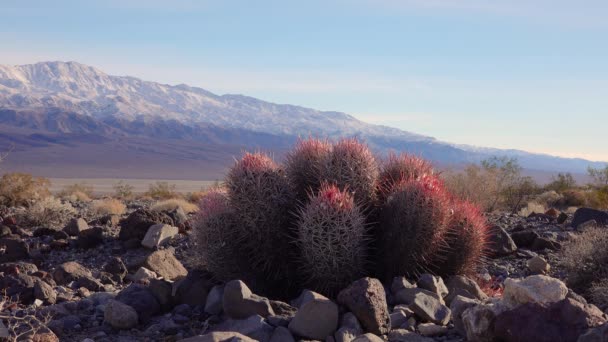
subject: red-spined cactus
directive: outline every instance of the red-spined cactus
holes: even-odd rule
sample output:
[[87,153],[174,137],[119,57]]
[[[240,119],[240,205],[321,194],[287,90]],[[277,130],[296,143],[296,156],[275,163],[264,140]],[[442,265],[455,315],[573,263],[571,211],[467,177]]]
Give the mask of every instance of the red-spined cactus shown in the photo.
[[315,193],[320,188],[321,180],[319,176],[323,162],[327,159],[332,148],[331,144],[327,140],[323,140],[312,138],[299,140],[293,150],[286,155],[285,164],[285,170],[287,177],[295,192],[297,198],[301,203],[305,203],[308,198],[308,193]]
[[238,278],[243,278],[245,269],[243,267],[246,256],[239,250],[236,238],[240,232],[234,213],[229,205],[226,190],[219,188],[215,188],[207,192],[199,202],[199,210],[195,216],[193,233],[198,247],[197,254],[198,261],[220,281],[227,281]]
[[378,247],[380,255],[380,262],[387,280],[403,275],[415,277],[422,272],[429,271],[432,267],[431,262],[435,255],[445,247],[445,237],[450,216],[449,200],[441,183],[436,177],[423,177],[417,180],[405,181],[395,186],[393,191],[388,197],[382,209],[380,217],[380,225],[376,233],[379,239]]
[[301,276],[306,287],[328,295],[334,295],[353,281],[364,275],[367,258],[367,230],[364,216],[350,192],[340,190],[337,186],[324,184],[317,194],[311,196],[307,204],[299,209],[297,225],[297,246],[300,250],[299,261]]
[[488,229],[487,222],[477,206],[469,202],[454,200],[452,205],[453,213],[450,217],[446,234],[446,238],[447,248],[436,255],[436,260],[433,264],[436,269],[435,272],[441,276],[460,275],[473,275],[477,272],[477,267],[482,264],[487,254],[488,242]]
[[335,143],[331,152],[323,164],[320,175],[322,181],[337,185],[342,190],[347,190],[354,194],[355,202],[365,208],[372,206],[376,199],[376,186],[379,170],[376,159],[370,150],[367,145],[354,138],[342,139]]
[[289,242],[294,239],[290,229],[292,213],[294,209],[294,197],[283,170],[267,155],[259,153],[252,154],[248,153],[230,169],[225,182],[228,192],[229,204],[236,216],[240,229],[238,240],[240,246],[249,256],[251,268],[256,274],[256,284],[249,284],[263,292],[275,282],[281,282],[288,278],[292,247]]
[[378,192],[381,202],[385,201],[387,194],[391,193],[395,185],[407,181],[415,180],[424,177],[432,176],[434,171],[431,163],[426,160],[411,154],[403,153],[398,155],[394,153],[390,153],[387,158],[383,161],[378,179]]

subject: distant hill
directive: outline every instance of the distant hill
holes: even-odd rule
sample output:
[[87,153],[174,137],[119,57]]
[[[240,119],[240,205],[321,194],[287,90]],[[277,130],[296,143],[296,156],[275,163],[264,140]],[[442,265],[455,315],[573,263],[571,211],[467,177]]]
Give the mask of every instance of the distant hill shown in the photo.
[[459,164],[478,161],[492,155],[516,156],[525,168],[542,171],[584,173],[588,165],[599,167],[604,164],[580,159],[563,158],[514,150],[503,150],[454,145],[421,135],[389,127],[365,123],[345,113],[320,111],[292,105],[276,104],[241,95],[216,95],[203,89],[184,85],[173,86],[145,81],[132,77],[110,76],[92,67],[73,62],[45,62],[31,65],[13,66],[0,66],[0,145],[15,146],[4,166],[5,170],[22,170],[55,177],[123,177],[150,178],[214,179],[220,177],[225,169],[243,150],[260,149],[274,153],[278,157],[301,136],[329,137],[356,136],[364,139],[379,152],[392,150],[416,153],[441,164]]

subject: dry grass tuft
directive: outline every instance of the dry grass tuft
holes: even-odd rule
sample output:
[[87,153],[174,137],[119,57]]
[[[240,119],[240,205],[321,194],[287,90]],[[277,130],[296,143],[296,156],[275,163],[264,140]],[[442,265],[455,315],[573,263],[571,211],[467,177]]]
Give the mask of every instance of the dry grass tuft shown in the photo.
[[535,213],[540,214],[544,213],[548,210],[547,209],[544,205],[534,201],[528,203],[526,207],[522,208],[518,213],[520,216],[524,217],[528,217],[530,214]]
[[177,199],[173,198],[175,199],[170,199],[158,202],[150,208],[154,211],[172,211],[179,207],[186,213],[193,213],[198,211],[198,206],[183,199]]
[[109,199],[95,200],[92,204],[92,209],[94,213],[100,216],[107,215],[120,215],[124,214],[126,210],[126,206],[121,201],[116,199],[111,198]]
[[47,197],[36,202],[27,209],[18,215],[19,224],[22,225],[31,227],[40,226],[62,228],[69,220],[75,216],[77,212],[70,203],[64,203],[59,199],[52,197]]

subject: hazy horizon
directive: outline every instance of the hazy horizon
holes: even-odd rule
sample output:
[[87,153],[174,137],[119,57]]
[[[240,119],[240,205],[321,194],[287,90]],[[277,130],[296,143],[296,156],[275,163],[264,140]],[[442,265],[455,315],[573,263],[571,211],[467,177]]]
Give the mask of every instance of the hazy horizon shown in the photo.
[[113,1],[59,1],[54,3],[9,1],[0,6],[0,37],[4,44],[0,64],[27,64],[50,60],[75,61],[93,66],[109,74],[133,76],[156,82],[197,86],[219,94],[238,93],[273,102],[348,113],[364,121],[391,126],[458,144],[514,149],[608,162],[608,136],[605,132],[608,122],[608,99],[603,91],[608,83],[608,47],[600,43],[608,30],[604,17],[608,12],[608,4],[598,1],[587,1],[585,6],[564,1],[514,1],[499,4],[473,0],[337,1],[294,4],[266,0],[255,4],[240,1]]

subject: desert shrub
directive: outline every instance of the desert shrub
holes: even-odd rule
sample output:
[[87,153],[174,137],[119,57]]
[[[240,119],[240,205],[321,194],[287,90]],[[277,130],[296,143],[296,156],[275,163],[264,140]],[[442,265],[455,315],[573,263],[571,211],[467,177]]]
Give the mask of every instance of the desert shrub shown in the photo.
[[199,190],[201,191],[196,191],[186,194],[185,198],[190,202],[193,203],[198,203],[205,197],[208,192],[208,190]]
[[7,206],[19,206],[28,205],[33,201],[39,200],[50,195],[49,188],[50,182],[48,179],[39,177],[33,177],[32,175],[24,173],[5,173],[0,180],[0,203]]
[[552,176],[552,181],[544,187],[546,190],[561,193],[567,190],[575,188],[577,187],[576,181],[571,173],[558,173],[557,176]]
[[71,204],[67,202],[63,202],[57,198],[49,196],[35,202],[18,216],[19,224],[22,225],[31,227],[42,226],[56,228],[61,228],[66,225],[68,221],[76,215],[77,211],[73,208]]
[[145,195],[157,200],[163,199],[167,199],[176,198],[180,197],[176,190],[176,184],[170,184],[167,182],[162,181],[158,181],[149,185],[149,188]]
[[567,273],[567,282],[574,290],[588,297],[593,297],[594,293],[592,288],[598,289],[597,284],[605,284],[608,279],[608,247],[608,230],[604,228],[589,228],[565,245],[562,251],[561,263]]
[[85,202],[90,201],[93,196],[94,189],[93,186],[86,184],[88,183],[80,182],[82,183],[77,183],[65,186],[57,195],[61,198],[70,200],[71,201],[81,201]]
[[598,168],[588,167],[588,173],[592,180],[591,186],[600,188],[608,186],[608,165],[607,165],[603,168]]
[[533,201],[527,203],[526,207],[520,209],[518,213],[519,215],[523,217],[527,217],[531,214],[535,213],[540,214],[544,213],[547,211],[547,207],[546,207],[542,204],[535,201]]
[[122,199],[124,200],[133,198],[133,193],[134,187],[131,185],[126,183],[121,180],[115,184],[114,184],[113,188],[115,192],[114,195],[115,198]]
[[185,213],[192,213],[198,211],[198,206],[195,204],[189,202],[184,199],[178,199],[175,198],[171,199],[160,201],[154,204],[151,209],[155,211],[172,211],[180,207]]
[[536,196],[533,201],[547,208],[558,206],[564,206],[563,202],[565,201],[565,196],[559,193],[554,190],[550,190],[542,193]]
[[117,199],[110,198],[106,199],[97,200],[93,201],[91,206],[92,210],[95,214],[99,216],[108,215],[121,215],[125,213],[126,207],[124,203]]
[[[291,168],[301,167],[306,170],[293,170],[292,177],[285,174],[283,167],[264,154],[246,154],[230,168],[225,181],[226,191],[212,190],[201,199],[194,228],[201,263],[219,280],[243,279],[256,293],[282,297],[309,287],[330,296],[356,278],[362,276],[378,276],[388,279],[397,275],[416,275],[422,272],[432,272],[444,276],[459,273],[473,274],[482,261],[487,240],[485,219],[476,205],[462,202],[448,192],[424,161],[417,158],[396,157],[392,162],[376,165],[376,158],[363,143],[353,139],[334,142],[325,157],[304,158],[301,145],[291,153]],[[305,176],[315,169],[322,158],[319,180],[305,180]],[[383,175],[389,186],[379,186],[378,175]],[[297,179],[303,180],[300,187],[294,186]],[[424,170],[415,174],[404,170]],[[378,201],[381,192],[386,201]],[[316,184],[321,184],[320,189],[313,191]],[[327,149],[323,146],[321,154],[325,155]]]
[[557,203],[558,206],[565,207],[578,207],[585,206],[587,201],[587,196],[584,190],[576,189],[570,189],[562,192],[562,197]]
[[587,206],[602,210],[608,209],[608,185],[603,187],[599,187],[591,189],[586,192],[586,204]]

